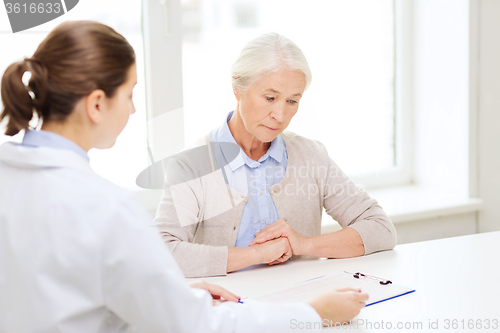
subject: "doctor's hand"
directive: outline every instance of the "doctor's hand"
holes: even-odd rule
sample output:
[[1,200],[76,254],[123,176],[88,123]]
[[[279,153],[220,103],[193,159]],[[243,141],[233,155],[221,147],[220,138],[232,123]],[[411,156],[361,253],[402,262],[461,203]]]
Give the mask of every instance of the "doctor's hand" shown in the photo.
[[204,281],[197,281],[191,282],[189,284],[191,288],[203,289],[208,291],[212,295],[213,301],[213,305],[218,305],[221,303],[220,299],[222,298],[228,301],[237,302],[242,297],[240,297],[217,285],[208,283]]
[[251,247],[257,252],[260,263],[266,263],[270,265],[276,264],[284,262],[289,259],[292,255],[292,250],[288,241],[286,238],[280,238],[271,240],[262,244],[258,244]]
[[318,312],[322,319],[323,326],[330,326],[330,327],[347,322],[356,316],[365,305],[365,303],[368,299],[368,294],[362,292],[358,289],[348,288],[343,288],[322,294],[308,303]]
[[251,246],[258,244],[262,244],[271,240],[275,239],[284,238],[288,239],[294,255],[300,255],[304,254],[304,250],[307,238],[303,236],[296,231],[283,219],[278,219],[278,220],[262,229],[261,231],[255,234],[255,239],[248,245]]

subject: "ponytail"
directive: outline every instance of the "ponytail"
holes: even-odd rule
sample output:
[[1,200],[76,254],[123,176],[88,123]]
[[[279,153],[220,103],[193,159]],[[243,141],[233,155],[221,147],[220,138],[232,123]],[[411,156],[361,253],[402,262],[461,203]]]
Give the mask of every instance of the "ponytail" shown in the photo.
[[[71,114],[77,102],[82,98],[97,89],[102,89],[108,97],[113,97],[116,89],[126,81],[128,70],[135,61],[135,55],[134,51],[126,39],[111,28],[100,23],[89,21],[66,22],[55,28],[39,46],[31,58],[11,64],[4,73],[1,82],[1,97],[4,107],[0,115],[0,122],[8,118],[5,134],[11,136],[29,128],[29,124],[35,113],[40,121],[62,121]],[[27,72],[32,73],[28,84],[23,84],[23,75]]]
[[29,93],[29,89],[22,81],[23,74],[28,70],[28,65],[26,61],[21,61],[12,64],[8,67],[2,78],[1,87],[1,95],[4,107],[2,112],[0,115],[0,121],[1,121],[8,116],[8,121],[5,134],[12,136],[17,134],[20,130],[28,128],[30,122],[33,117],[33,111],[34,105],[33,100]]

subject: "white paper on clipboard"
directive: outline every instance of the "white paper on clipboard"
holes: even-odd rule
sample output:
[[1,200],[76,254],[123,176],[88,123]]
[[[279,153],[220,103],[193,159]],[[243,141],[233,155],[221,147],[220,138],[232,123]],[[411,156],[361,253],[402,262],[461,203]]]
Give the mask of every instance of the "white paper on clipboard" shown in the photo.
[[[368,306],[411,293],[415,291],[415,289],[404,287],[390,283],[381,285],[381,281],[385,282],[386,280],[372,276],[359,273],[351,273],[343,271],[336,271],[336,272],[294,284],[292,286],[248,297],[252,299],[265,302],[289,303],[294,302],[306,302],[324,292],[347,287],[360,288],[364,292],[368,293],[370,299],[365,303]],[[353,277],[357,274],[358,278]]]

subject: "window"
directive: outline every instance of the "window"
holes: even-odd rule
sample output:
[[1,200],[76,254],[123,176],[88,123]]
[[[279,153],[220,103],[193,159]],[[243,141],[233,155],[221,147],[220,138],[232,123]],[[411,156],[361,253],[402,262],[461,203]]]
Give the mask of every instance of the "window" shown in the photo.
[[[94,20],[111,26],[128,40],[135,50],[137,61],[138,83],[134,91],[134,101],[137,112],[130,117],[128,125],[118,139],[114,147],[105,151],[93,149],[89,153],[92,167],[97,173],[121,186],[135,188],[135,177],[148,166],[146,115],[146,107],[144,55],[142,28],[142,16],[141,1],[131,0],[109,0],[105,1],[93,0],[79,1],[75,8],[66,14],[54,20],[24,32],[12,33],[4,6],[0,6],[0,45],[10,47],[2,47],[0,54],[0,70],[2,74],[11,63],[32,55],[38,45],[52,29],[62,22],[69,20]],[[22,133],[13,138],[3,135],[5,125],[0,127],[1,132],[0,143],[10,140],[18,142],[22,140]]]
[[[22,33],[0,33],[0,43],[15,46],[0,55],[1,71],[13,61],[32,54],[47,32],[64,20],[85,19],[97,20],[113,27],[130,41],[137,53],[139,81],[134,93],[137,111],[111,151],[90,151],[91,165],[98,173],[122,186],[135,187],[135,177],[149,165],[147,147],[151,148],[149,157],[156,162],[176,152],[220,125],[226,115],[236,105],[230,82],[231,66],[246,43],[264,32],[275,31],[292,39],[304,52],[312,70],[313,82],[302,99],[299,111],[290,124],[289,130],[324,143],[334,161],[356,181],[368,187],[375,187],[410,183],[409,159],[411,155],[407,114],[411,108],[404,107],[400,90],[403,67],[400,61],[401,39],[401,16],[394,0],[350,0],[340,1],[318,0],[180,0],[108,1],[86,0],[62,17]],[[1,8],[0,30],[10,31],[5,11]]]
[[359,182],[371,187],[390,184],[387,175],[400,182],[410,181],[397,175],[406,163],[399,154],[403,140],[399,140],[396,126],[398,114],[396,107],[396,35],[395,4],[393,0],[306,1],[290,0],[182,0],[183,37],[182,48],[183,85],[186,140],[199,137],[220,125],[228,112],[234,109],[236,102],[232,92],[230,77],[231,66],[246,43],[263,33],[274,31],[286,36],[295,42],[303,51],[311,67],[313,79],[311,85],[302,98],[299,111],[290,124],[288,129],[304,136],[319,140],[327,147],[329,154],[340,167]]

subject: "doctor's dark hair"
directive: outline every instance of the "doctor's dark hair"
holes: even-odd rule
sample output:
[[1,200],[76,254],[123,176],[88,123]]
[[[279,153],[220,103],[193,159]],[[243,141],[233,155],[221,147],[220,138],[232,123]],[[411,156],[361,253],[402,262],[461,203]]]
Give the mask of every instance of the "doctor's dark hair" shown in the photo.
[[[35,114],[43,121],[63,121],[73,110],[78,101],[92,92],[99,89],[103,90],[107,97],[112,98],[119,86],[126,82],[129,68],[135,63],[135,54],[133,49],[124,37],[108,26],[92,21],[75,21],[63,23],[54,29],[41,43],[31,58],[11,64],[4,73],[1,83],[1,98],[4,107],[0,116],[0,121],[8,119],[5,135],[15,135],[21,130],[29,128],[29,124]],[[28,82],[23,83],[23,75],[27,72],[32,73]]]

